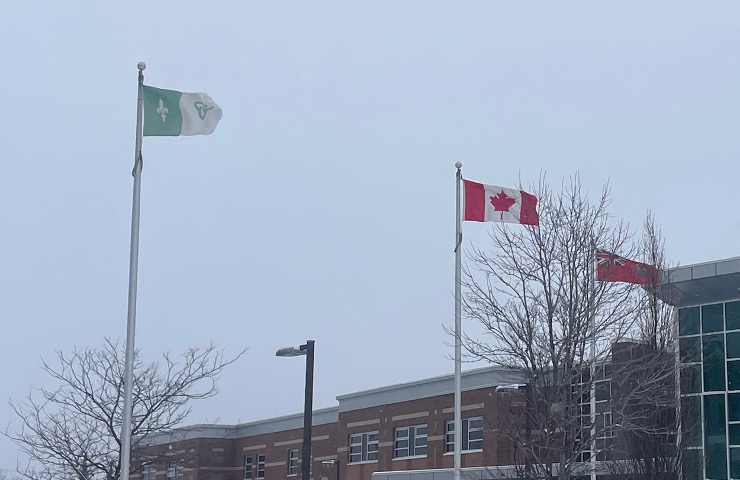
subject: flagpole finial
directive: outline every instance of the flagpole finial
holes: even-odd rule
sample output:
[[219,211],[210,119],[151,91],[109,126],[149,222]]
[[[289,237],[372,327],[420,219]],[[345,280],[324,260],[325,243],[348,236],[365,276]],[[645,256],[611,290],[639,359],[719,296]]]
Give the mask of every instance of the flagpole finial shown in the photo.
[[462,163],[458,161],[458,162],[455,163],[455,166],[457,169],[461,169],[462,165]]
[[146,69],[146,65],[145,62],[139,62],[137,65],[138,70],[142,71]]

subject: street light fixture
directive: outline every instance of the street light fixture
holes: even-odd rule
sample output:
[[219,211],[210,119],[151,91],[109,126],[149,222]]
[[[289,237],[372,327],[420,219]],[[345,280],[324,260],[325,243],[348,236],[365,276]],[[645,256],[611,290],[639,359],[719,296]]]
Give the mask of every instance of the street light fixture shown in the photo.
[[293,347],[287,347],[277,350],[276,356],[281,357],[285,357],[306,356],[306,369],[305,392],[304,415],[301,480],[310,480],[311,460],[311,438],[312,416],[313,379],[314,361],[314,340],[307,340],[305,344],[301,345],[297,348]]
[[322,461],[322,464],[328,465],[332,465],[332,464],[336,465],[336,479],[334,480],[340,480],[340,460],[336,459],[332,459],[334,460],[326,460]]
[[301,345],[298,349],[292,346],[288,347],[281,348],[276,352],[276,356],[281,357],[290,357],[301,356],[306,355],[306,351],[302,349],[307,345]]

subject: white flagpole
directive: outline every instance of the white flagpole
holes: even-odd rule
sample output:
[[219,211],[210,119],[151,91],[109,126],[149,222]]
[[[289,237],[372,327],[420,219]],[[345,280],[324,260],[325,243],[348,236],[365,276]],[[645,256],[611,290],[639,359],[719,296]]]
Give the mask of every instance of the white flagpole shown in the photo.
[[141,150],[142,146],[143,88],[143,71],[146,67],[145,62],[139,62],[137,66],[139,71],[138,78],[138,89],[135,152],[135,162],[132,174],[134,178],[132,212],[129,277],[127,328],[125,360],[123,421],[121,437],[120,474],[120,480],[129,480],[129,473],[131,446],[132,411],[133,370],[135,346],[135,329],[139,242],[140,206],[142,161]]
[[454,480],[460,480],[461,474],[461,443],[462,432],[461,409],[461,255],[462,233],[461,202],[461,191],[462,177],[461,172],[462,162],[456,162],[455,166],[457,170],[456,179],[456,241],[455,252],[455,364],[454,387],[454,472],[453,476]]

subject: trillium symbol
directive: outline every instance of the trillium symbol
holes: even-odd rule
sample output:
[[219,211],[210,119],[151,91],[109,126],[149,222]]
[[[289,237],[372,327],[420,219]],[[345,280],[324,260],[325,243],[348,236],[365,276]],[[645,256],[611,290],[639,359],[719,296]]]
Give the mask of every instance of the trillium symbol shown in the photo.
[[213,106],[209,106],[204,103],[200,101],[198,101],[194,103],[194,107],[195,107],[198,113],[199,119],[204,120],[206,115],[208,111],[214,108]]

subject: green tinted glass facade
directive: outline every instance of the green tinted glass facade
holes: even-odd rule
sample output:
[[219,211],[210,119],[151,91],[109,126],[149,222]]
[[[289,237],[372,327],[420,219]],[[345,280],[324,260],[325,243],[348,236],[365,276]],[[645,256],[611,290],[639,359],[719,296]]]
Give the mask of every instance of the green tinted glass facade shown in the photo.
[[731,470],[731,474],[732,478],[740,478],[740,448],[731,448],[730,450]]
[[740,479],[740,301],[715,303],[679,309],[678,315],[681,404],[684,441],[684,478],[720,480]]
[[707,478],[712,479],[727,479],[727,448],[725,406],[725,394],[717,394],[703,396],[704,402],[705,449],[706,463],[706,470]]
[[699,315],[700,311],[699,307],[691,307],[689,308],[680,309],[679,314],[679,332],[681,336],[699,334],[700,332],[700,320]]
[[725,390],[725,359],[724,334],[715,334],[711,335],[702,335],[702,359],[704,391],[721,391]]
[[726,326],[727,330],[740,330],[740,301],[726,302],[725,304]]

